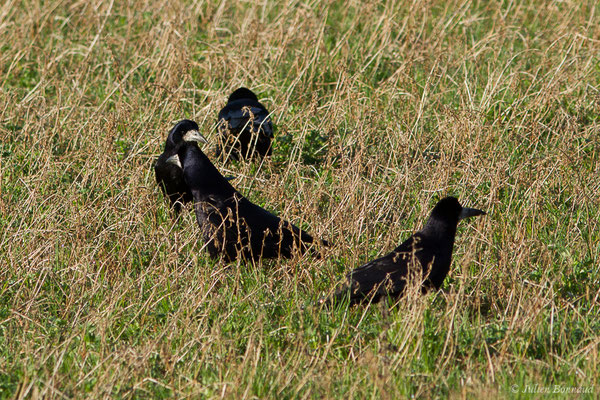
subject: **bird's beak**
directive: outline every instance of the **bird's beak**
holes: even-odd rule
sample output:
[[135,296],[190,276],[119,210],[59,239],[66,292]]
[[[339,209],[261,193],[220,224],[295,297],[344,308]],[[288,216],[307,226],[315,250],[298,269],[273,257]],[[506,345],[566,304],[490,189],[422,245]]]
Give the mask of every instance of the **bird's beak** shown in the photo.
[[182,166],[179,156],[176,154],[167,159],[166,162],[166,163],[173,164],[177,166],[182,169],[183,169]]
[[463,207],[461,212],[459,216],[459,220],[480,215],[486,215],[486,212],[483,211],[478,209]]
[[207,141],[205,137],[201,135],[198,131],[194,130],[189,130],[191,131],[186,132],[183,138],[184,141],[189,142],[207,143]]

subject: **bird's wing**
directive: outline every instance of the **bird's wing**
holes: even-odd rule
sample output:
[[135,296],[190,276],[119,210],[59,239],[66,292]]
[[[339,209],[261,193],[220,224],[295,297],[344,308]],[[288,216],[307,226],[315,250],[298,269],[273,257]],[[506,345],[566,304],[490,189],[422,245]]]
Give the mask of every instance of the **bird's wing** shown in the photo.
[[404,289],[409,278],[410,266],[412,262],[416,261],[415,255],[419,250],[420,236],[417,234],[412,236],[391,252],[384,256],[369,262],[351,271],[347,276],[347,287],[351,292],[351,299],[363,298],[371,293],[379,296],[388,294],[393,295],[400,294]]
[[247,224],[252,228],[254,239],[252,240],[262,241],[265,246],[276,246],[284,249],[291,250],[295,243],[297,247],[303,247],[302,244],[309,244],[314,242],[313,237],[290,222],[282,219],[274,214],[242,197],[238,204],[239,215],[245,219]]
[[240,131],[250,126],[249,119],[252,115],[252,127],[255,131],[262,130],[266,136],[272,137],[273,133],[272,124],[269,113],[265,108],[258,104],[254,105],[245,105],[231,104],[222,109],[219,115],[219,122],[221,125],[224,121],[228,124],[229,128],[235,131]]
[[404,288],[408,269],[407,267],[408,263],[401,258],[397,258],[395,254],[390,254],[372,261],[352,271],[348,276],[351,291],[353,295],[366,296],[374,290],[379,294],[383,294],[388,293],[393,294],[400,291]]

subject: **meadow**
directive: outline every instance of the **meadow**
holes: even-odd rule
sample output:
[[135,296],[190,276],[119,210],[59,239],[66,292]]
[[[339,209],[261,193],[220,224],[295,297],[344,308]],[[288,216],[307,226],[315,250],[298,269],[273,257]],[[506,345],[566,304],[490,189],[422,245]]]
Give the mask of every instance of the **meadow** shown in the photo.
[[[268,1],[74,1],[8,0],[0,6],[0,399],[291,398],[546,398],[553,390],[552,398],[598,398],[600,392],[600,7],[596,1],[456,1],[426,0],[377,2],[300,0]],[[227,263],[207,257],[191,208],[176,221],[154,180],[153,164],[174,121],[194,118],[209,141],[202,149],[213,158],[217,114],[231,91],[241,86],[251,87],[271,112],[275,128],[274,155],[263,163],[214,164],[251,200],[333,244],[322,258]],[[333,290],[349,270],[388,252],[421,227],[438,199],[454,194],[464,205],[486,210],[489,215],[460,222],[450,272],[440,292],[363,307],[321,308],[314,301]]]

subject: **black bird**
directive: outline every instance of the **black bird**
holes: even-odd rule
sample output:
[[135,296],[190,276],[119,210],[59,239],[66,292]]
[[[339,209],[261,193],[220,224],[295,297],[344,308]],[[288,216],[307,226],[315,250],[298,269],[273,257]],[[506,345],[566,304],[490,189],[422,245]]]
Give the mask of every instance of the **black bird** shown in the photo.
[[[231,185],[219,172],[197,145],[201,140],[198,136],[189,133],[173,135],[178,152],[166,161],[181,169],[185,185],[192,195],[197,219],[210,256],[215,258],[222,254],[227,261],[231,261],[239,257],[255,260],[262,258],[291,258],[295,252],[304,253],[308,251],[315,252],[311,246],[315,241],[312,236],[287,221],[283,220],[262,208],[252,203],[235,190]],[[327,245],[326,241],[320,243]]]
[[198,126],[195,121],[187,120],[183,120],[172,128],[168,135],[166,142],[164,151],[158,158],[154,166],[155,174],[157,182],[166,197],[168,197],[176,215],[178,214],[183,204],[193,201],[193,197],[185,182],[183,172],[181,165],[177,165],[172,157],[176,155],[181,147],[188,141],[197,141],[205,143],[207,142],[199,132]]
[[349,297],[351,305],[370,300],[374,303],[386,297],[398,297],[402,295],[407,284],[412,279],[418,279],[422,284],[422,291],[426,293],[430,289],[439,289],[449,271],[454,242],[458,221],[465,218],[487,214],[477,209],[462,207],[456,197],[446,197],[437,203],[423,229],[413,235],[390,253],[382,257],[367,263],[351,271],[347,276],[347,282],[337,290],[332,299],[321,299],[320,303],[329,303]]
[[220,141],[216,151],[217,158],[226,159],[230,157],[237,160],[242,158],[246,159],[258,156],[262,158],[272,154],[271,141],[273,134],[273,129],[268,110],[258,100],[257,96],[249,89],[243,87],[236,90],[229,96],[227,104],[218,114],[218,129]]

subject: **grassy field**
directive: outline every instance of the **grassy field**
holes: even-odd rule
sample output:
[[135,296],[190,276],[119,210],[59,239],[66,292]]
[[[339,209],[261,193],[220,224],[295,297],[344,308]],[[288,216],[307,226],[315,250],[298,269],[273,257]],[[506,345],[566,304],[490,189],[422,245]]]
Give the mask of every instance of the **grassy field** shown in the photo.
[[[378,2],[295,0],[282,1],[192,2],[7,0],[0,7],[0,398],[279,398],[537,398],[558,390],[554,396],[596,398],[600,393],[600,7],[596,1],[450,1]],[[216,116],[231,91],[241,85],[253,88],[272,113],[276,129],[273,158],[263,163],[216,164],[248,198],[334,244],[323,258],[229,264],[208,259],[190,208],[176,223],[154,180],[152,166],[174,121],[195,118],[209,142],[203,150],[213,157]],[[454,194],[467,206],[485,209],[489,215],[460,223],[451,270],[442,290],[426,296],[408,296],[395,305],[326,309],[313,306],[315,298],[331,291],[348,270],[389,251],[421,227],[437,199]]]

